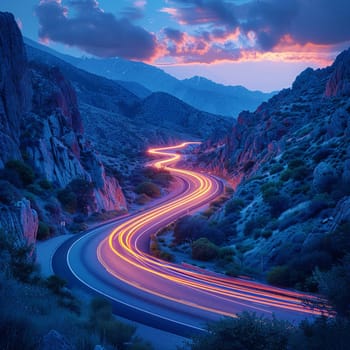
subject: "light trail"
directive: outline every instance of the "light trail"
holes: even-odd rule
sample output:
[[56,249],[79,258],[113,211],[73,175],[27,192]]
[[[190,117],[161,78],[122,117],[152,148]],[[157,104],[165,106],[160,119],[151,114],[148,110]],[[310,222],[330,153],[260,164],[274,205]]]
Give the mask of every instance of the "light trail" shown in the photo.
[[223,186],[216,178],[200,173],[175,167],[177,162],[181,159],[181,155],[173,152],[182,149],[193,143],[186,142],[176,146],[150,149],[149,154],[160,156],[161,160],[151,162],[152,166],[168,170],[188,184],[188,189],[180,197],[138,215],[124,222],[114,229],[109,236],[98,245],[97,256],[99,261],[111,276],[139,290],[168,301],[187,306],[193,310],[197,309],[217,315],[234,317],[237,312],[247,309],[256,310],[268,314],[279,311],[286,311],[301,314],[319,315],[324,314],[324,310],[312,309],[305,306],[304,301],[317,302],[322,301],[318,297],[274,287],[250,281],[222,276],[211,273],[203,273],[158,259],[149,254],[149,241],[151,236],[178,218],[195,209],[201,207],[221,194]]

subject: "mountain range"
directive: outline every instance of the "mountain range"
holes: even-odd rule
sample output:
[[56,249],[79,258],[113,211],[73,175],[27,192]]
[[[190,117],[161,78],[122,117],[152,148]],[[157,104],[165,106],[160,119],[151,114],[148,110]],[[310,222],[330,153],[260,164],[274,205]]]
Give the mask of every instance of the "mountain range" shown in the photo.
[[228,118],[197,110],[174,96],[161,92],[148,93],[143,99],[126,88],[141,91],[142,87],[138,84],[117,82],[85,71],[74,66],[49,53],[42,51],[26,44],[26,49],[30,67],[34,69],[41,66],[56,67],[69,79],[77,94],[79,108],[82,116],[86,134],[89,139],[93,141],[95,147],[111,165],[124,173],[128,174],[134,159],[143,155],[148,145],[155,144],[162,144],[184,139],[195,140],[204,140],[211,136],[215,138],[222,136],[226,133],[232,122]]
[[264,101],[266,101],[276,93],[269,93],[263,93],[259,91],[251,91],[241,86],[227,86],[215,83],[202,77],[194,77],[190,79],[179,80],[156,67],[140,62],[129,61],[121,58],[100,59],[96,58],[79,58],[59,53],[43,45],[41,45],[29,39],[25,39],[25,43],[30,46],[60,58],[76,67],[97,75],[105,77],[109,79],[115,80],[141,98],[145,97],[152,92],[164,92],[174,96],[195,108],[214,114],[235,117],[243,110],[248,110],[253,111]]

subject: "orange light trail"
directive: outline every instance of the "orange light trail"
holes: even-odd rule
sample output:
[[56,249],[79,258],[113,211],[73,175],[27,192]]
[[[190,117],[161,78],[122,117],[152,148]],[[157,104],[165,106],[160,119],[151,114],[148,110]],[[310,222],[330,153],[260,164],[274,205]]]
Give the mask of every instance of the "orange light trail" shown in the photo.
[[193,143],[185,142],[177,146],[149,149],[149,154],[160,156],[162,160],[152,161],[152,166],[165,169],[184,181],[187,185],[182,194],[171,201],[149,210],[130,219],[121,224],[112,231],[110,235],[99,244],[97,251],[98,260],[111,275],[127,284],[145,292],[167,300],[218,315],[234,317],[239,310],[252,309],[271,314],[277,310],[295,311],[300,314],[324,315],[323,310],[307,308],[303,301],[318,302],[322,301],[319,297],[282,289],[255,282],[222,276],[211,273],[202,273],[171,263],[155,258],[149,254],[149,240],[151,236],[175,220],[191,211],[201,207],[221,194],[223,186],[216,178],[200,173],[174,167],[182,156],[173,152],[182,149]]

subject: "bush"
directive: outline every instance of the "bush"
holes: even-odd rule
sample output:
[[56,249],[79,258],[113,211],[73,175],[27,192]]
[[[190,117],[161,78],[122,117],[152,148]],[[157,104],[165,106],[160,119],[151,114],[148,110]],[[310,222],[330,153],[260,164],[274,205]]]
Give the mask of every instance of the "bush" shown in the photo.
[[176,221],[174,228],[174,240],[176,244],[180,244],[184,242],[192,242],[200,238],[208,238],[215,243],[220,244],[224,240],[225,236],[224,232],[213,224],[208,224],[208,221],[202,216],[186,216]]
[[160,189],[156,184],[149,182],[143,182],[136,187],[135,192],[138,194],[145,194],[153,198],[160,197],[161,193]]
[[276,218],[283,212],[289,208],[290,208],[290,197],[285,194],[281,193],[283,194],[277,194],[269,198],[268,203],[270,207],[271,217]]
[[305,163],[305,161],[301,159],[295,159],[291,160],[288,164],[288,168],[291,169],[295,169],[304,165]]
[[219,253],[219,249],[216,245],[211,242],[206,238],[201,238],[193,242],[192,247],[192,258],[202,261],[207,261],[215,259],[218,255]]
[[63,288],[66,286],[67,282],[63,279],[56,275],[52,275],[47,278],[46,283],[47,287],[51,290],[56,294],[58,294],[62,293]]
[[37,235],[37,239],[40,240],[44,240],[50,237],[50,228],[45,222],[41,221],[39,221],[39,223]]
[[21,199],[21,194],[19,190],[9,182],[8,181],[0,180],[0,203],[2,203],[6,205],[9,205],[13,204]]
[[90,304],[89,313],[90,326],[99,336],[101,343],[103,343],[106,341],[111,344],[118,349],[125,349],[125,344],[130,342],[136,330],[135,327],[118,321],[114,319],[112,312],[112,307],[110,303],[103,298],[97,297],[92,300]]
[[279,186],[277,183],[273,182],[268,182],[264,184],[260,187],[260,188],[263,198],[265,202],[268,202],[270,198],[279,194]]
[[219,321],[208,326],[208,331],[203,335],[195,337],[192,341],[191,350],[229,350],[233,349],[238,350],[284,350],[288,349],[288,342],[292,327],[287,321],[280,321],[273,317],[272,319],[258,316],[254,313],[243,312],[235,318],[226,318]]
[[42,179],[44,180],[41,180],[40,179],[39,184],[41,188],[46,190],[50,190],[54,187],[53,186],[52,182],[48,181],[47,179]]
[[284,169],[284,166],[281,164],[276,164],[272,166],[271,166],[270,170],[270,174],[272,175],[280,172]]
[[258,218],[254,218],[247,221],[244,228],[244,235],[248,236],[249,235],[253,234],[256,230],[264,228],[268,222],[269,218],[265,216],[259,216]]
[[35,174],[33,170],[30,166],[19,160],[12,160],[7,162],[5,166],[7,169],[11,169],[17,172],[22,182],[25,186],[30,184],[34,182],[35,178]]
[[58,199],[61,203],[64,209],[70,213],[74,214],[77,210],[77,196],[68,188],[64,188],[66,189],[61,190],[57,193],[57,197]]
[[238,198],[234,198],[226,203],[225,208],[225,215],[229,215],[229,214],[238,212],[239,213],[244,206],[244,202],[242,199]]
[[266,277],[269,284],[270,284],[283,287],[289,287],[291,286],[290,277],[290,271],[288,266],[284,265],[279,265],[281,266],[276,266],[270,269],[270,271],[268,272]]
[[57,193],[57,197],[63,206],[65,210],[73,214],[78,211],[84,214],[88,214],[89,209],[94,209],[93,204],[94,204],[93,189],[93,184],[87,180],[80,178],[78,178],[73,180],[67,185],[65,189],[61,190]]

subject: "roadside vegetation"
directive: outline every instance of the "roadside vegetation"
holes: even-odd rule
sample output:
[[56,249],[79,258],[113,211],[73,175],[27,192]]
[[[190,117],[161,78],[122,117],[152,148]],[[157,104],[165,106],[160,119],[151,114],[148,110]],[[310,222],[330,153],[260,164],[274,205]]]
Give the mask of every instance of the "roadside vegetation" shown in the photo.
[[118,349],[151,350],[152,346],[135,336],[136,327],[119,321],[113,316],[111,304],[102,298],[93,298],[89,301],[81,300],[66,287],[66,282],[57,276],[52,276],[46,279],[40,277],[38,267],[34,264],[31,249],[24,244],[19,246],[6,237],[5,233],[0,231],[0,334],[0,349],[12,350],[23,349],[38,349],[43,339],[51,330],[55,330],[66,342],[78,350],[93,349],[98,344],[103,346],[106,350]]

